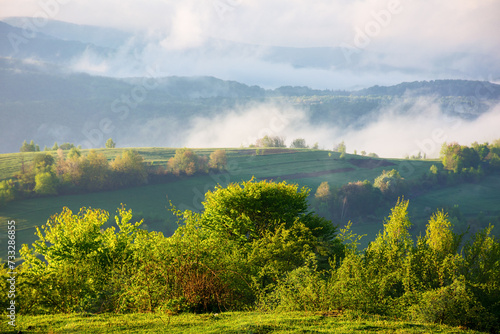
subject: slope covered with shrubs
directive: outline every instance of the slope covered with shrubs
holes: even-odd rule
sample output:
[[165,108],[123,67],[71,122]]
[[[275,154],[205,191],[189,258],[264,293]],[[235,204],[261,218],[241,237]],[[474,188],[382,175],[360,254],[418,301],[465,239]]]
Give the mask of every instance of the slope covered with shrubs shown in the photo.
[[[207,192],[202,213],[172,210],[179,217],[179,227],[173,236],[168,238],[157,232],[149,232],[140,228],[141,222],[131,224],[132,212],[122,207],[117,211],[116,228],[101,229],[110,215],[103,210],[82,208],[77,214],[65,209],[37,230],[39,240],[30,247],[24,244],[21,254],[24,262],[17,267],[17,301],[20,313],[31,314],[82,312],[160,312],[177,313],[256,309],[270,311],[298,310],[317,311],[351,310],[429,322],[436,322],[498,332],[500,321],[500,244],[490,233],[490,228],[476,234],[469,243],[462,245],[462,235],[455,235],[445,212],[436,212],[429,221],[426,234],[414,242],[409,233],[408,201],[398,200],[377,239],[361,252],[357,248],[359,236],[352,234],[348,228],[338,231],[330,222],[309,211],[307,201],[309,190],[292,184],[250,180]],[[8,302],[5,295],[1,302],[5,310]],[[8,276],[6,267],[1,274]]]

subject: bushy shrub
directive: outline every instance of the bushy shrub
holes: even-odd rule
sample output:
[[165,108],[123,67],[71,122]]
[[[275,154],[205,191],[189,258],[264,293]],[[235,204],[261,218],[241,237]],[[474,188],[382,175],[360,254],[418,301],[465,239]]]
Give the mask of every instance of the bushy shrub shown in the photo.
[[327,281],[317,269],[314,257],[310,257],[304,265],[291,271],[285,276],[277,280],[276,286],[261,294],[258,303],[259,308],[263,310],[286,311],[319,311],[329,309],[328,305],[331,301],[329,297]]
[[[166,238],[159,232],[148,232],[140,228],[141,222],[131,224],[132,212],[122,207],[115,217],[116,228],[102,229],[110,216],[106,211],[84,208],[74,215],[68,208],[50,218],[47,224],[37,229],[38,239],[31,248],[24,245],[21,251],[24,263],[16,269],[19,273],[16,284],[20,291],[17,299],[23,306],[19,312],[35,314],[83,312],[215,312],[256,307],[265,310],[288,311],[318,311],[349,310],[473,328],[494,332],[500,329],[500,243],[491,234],[492,226],[474,235],[469,244],[460,249],[461,236],[453,234],[451,222],[443,211],[431,216],[425,236],[414,243],[409,232],[408,201],[399,200],[375,240],[362,252],[357,249],[359,237],[350,232],[350,224],[336,236],[336,229],[306,210],[307,191],[282,183],[256,182],[252,180],[217,189],[206,196],[205,210],[200,213],[172,210],[179,216],[179,227],[173,236]],[[8,303],[5,294],[0,300],[2,306]],[[4,278],[8,270],[4,267],[0,272]],[[0,286],[7,288],[5,278]],[[345,245],[337,248],[341,240]]]
[[477,301],[472,292],[468,289],[464,278],[460,277],[451,284],[447,286],[433,290],[426,291],[421,294],[421,298],[418,304],[414,305],[410,308],[410,312],[413,319],[425,322],[432,322],[446,324],[451,326],[478,327],[483,327],[482,323],[491,321],[491,315],[489,315],[481,304]]

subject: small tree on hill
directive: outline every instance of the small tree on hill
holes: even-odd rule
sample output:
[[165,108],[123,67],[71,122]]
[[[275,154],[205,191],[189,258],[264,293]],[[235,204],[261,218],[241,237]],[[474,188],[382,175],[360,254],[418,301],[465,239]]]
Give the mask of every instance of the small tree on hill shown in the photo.
[[328,202],[331,199],[332,195],[329,184],[325,181],[326,182],[322,182],[318,187],[315,194],[315,198],[320,201],[324,202]]
[[285,139],[284,137],[276,136],[267,136],[267,135],[257,140],[256,145],[258,147],[286,147],[285,143]]
[[128,150],[123,152],[122,156],[117,156],[114,161],[110,163],[110,168],[113,173],[113,182],[115,186],[138,185],[143,184],[147,182],[147,174],[146,170],[144,166],[143,157],[136,151],[132,150]]
[[33,140],[31,140],[29,144],[25,140],[22,145],[20,149],[20,152],[36,152],[40,151],[40,150],[39,146],[35,144]]
[[216,170],[222,171],[226,169],[227,162],[226,151],[224,150],[216,150],[210,154],[209,161],[209,168]]
[[111,139],[113,138],[110,138],[106,141],[105,146],[107,148],[114,148],[116,147],[116,143]]
[[192,150],[187,148],[186,148],[176,150],[175,156],[171,158],[168,163],[168,167],[170,171],[176,175],[183,173],[189,176],[194,174],[199,171],[207,171],[207,161],[206,157],[201,157],[195,154]]
[[305,139],[301,138],[296,138],[298,139],[293,140],[292,145],[291,143],[290,148],[308,148],[308,145],[307,147]]
[[341,153],[340,157],[341,159],[345,158],[346,152],[346,146],[344,142],[345,141],[343,141],[334,147],[333,151]]
[[383,171],[382,174],[375,179],[374,184],[375,187],[380,189],[383,194],[399,196],[405,191],[405,184],[404,180],[401,176],[397,170],[394,169],[390,171]]

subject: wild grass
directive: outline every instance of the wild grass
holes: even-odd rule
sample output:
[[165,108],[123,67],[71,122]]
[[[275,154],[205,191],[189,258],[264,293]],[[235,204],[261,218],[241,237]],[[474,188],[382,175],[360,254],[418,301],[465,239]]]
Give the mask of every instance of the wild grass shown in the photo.
[[391,319],[379,316],[362,314],[358,312],[347,312],[340,314],[334,312],[326,313],[293,312],[287,313],[234,312],[214,314],[187,314],[173,315],[152,313],[136,314],[124,314],[120,315],[110,314],[87,315],[81,314],[68,314],[44,316],[18,316],[15,331],[11,331],[10,327],[4,320],[0,326],[1,333],[16,333],[20,331],[24,333],[160,333],[184,334],[191,333],[195,334],[202,333],[336,333],[457,333],[480,333],[480,332],[435,324],[429,324]]

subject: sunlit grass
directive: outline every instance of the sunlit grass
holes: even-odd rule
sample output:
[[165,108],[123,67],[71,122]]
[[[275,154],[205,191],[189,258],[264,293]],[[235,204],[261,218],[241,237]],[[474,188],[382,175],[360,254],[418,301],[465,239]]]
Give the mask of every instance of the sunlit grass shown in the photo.
[[[89,315],[78,315],[22,316],[18,317],[16,330],[25,333],[194,333],[321,333],[480,333],[475,331],[466,330],[435,324],[425,324],[408,321],[395,320],[373,315],[366,315],[356,312],[347,312],[343,314],[331,313],[317,313],[301,312],[279,313],[243,312],[228,312],[217,314],[191,314],[171,315],[154,313],[118,315],[111,314]],[[0,327],[5,334],[10,329],[4,321]]]

